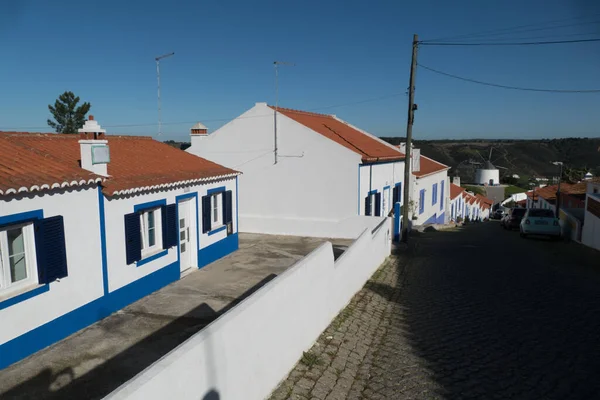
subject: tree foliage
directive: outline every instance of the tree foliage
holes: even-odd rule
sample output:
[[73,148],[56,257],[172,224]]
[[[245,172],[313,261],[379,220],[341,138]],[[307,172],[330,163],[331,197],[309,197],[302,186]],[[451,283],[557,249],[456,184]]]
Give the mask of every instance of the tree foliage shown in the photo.
[[57,133],[77,133],[77,130],[83,126],[85,122],[86,115],[89,111],[91,107],[91,103],[85,102],[79,106],[77,106],[80,100],[80,98],[70,91],[66,91],[58,97],[53,106],[48,104],[48,109],[49,109],[55,120],[48,119],[47,122],[50,127],[54,128]]

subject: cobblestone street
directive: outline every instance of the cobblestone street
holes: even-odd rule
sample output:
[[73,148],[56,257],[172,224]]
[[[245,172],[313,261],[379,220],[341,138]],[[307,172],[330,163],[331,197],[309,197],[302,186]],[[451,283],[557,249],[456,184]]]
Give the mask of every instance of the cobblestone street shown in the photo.
[[273,394],[271,399],[598,399],[600,389],[600,257],[598,253],[577,245],[538,239],[521,239],[517,232],[502,231],[497,223],[490,222],[444,232],[432,232],[413,237],[409,248],[390,258],[332,323]]

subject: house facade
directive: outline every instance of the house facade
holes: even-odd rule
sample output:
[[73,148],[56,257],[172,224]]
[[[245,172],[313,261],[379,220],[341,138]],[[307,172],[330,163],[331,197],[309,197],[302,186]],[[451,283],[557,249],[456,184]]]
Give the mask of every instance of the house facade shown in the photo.
[[450,183],[450,195],[449,199],[450,203],[450,221],[457,222],[459,218],[463,221],[465,214],[465,205],[464,196],[465,190],[464,188],[453,183]]
[[[414,166],[412,169],[412,175],[413,181],[411,182],[413,203],[410,212],[412,215],[413,225],[438,224],[446,224],[450,219],[450,182],[447,174],[449,167],[421,154],[417,150],[412,158]],[[402,144],[399,149],[403,150],[404,146]]]
[[0,168],[0,317],[3,327],[0,331],[0,369],[7,366],[103,318],[133,302],[180,278],[182,273],[201,267],[237,249],[237,172],[155,141],[147,137],[107,136],[95,121],[89,120],[78,135],[0,132],[0,151],[2,163],[10,168]]
[[250,232],[318,236],[327,235],[324,226],[356,216],[387,216],[397,202],[402,202],[404,167],[404,154],[384,141],[334,116],[283,108],[276,109],[264,103],[257,104],[210,135],[202,124],[196,124],[191,131],[191,146],[186,151],[243,172],[239,179],[240,192],[244,194],[239,209],[240,230]]

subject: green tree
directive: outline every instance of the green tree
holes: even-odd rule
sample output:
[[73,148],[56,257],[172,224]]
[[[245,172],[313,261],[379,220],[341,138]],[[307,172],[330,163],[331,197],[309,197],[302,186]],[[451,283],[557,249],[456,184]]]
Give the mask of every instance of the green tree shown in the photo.
[[55,129],[57,133],[77,133],[77,130],[83,126],[85,122],[85,118],[91,107],[91,103],[85,102],[79,106],[77,105],[81,99],[68,90],[58,97],[53,106],[48,104],[48,108],[54,117],[54,121],[48,119],[47,122],[49,126]]

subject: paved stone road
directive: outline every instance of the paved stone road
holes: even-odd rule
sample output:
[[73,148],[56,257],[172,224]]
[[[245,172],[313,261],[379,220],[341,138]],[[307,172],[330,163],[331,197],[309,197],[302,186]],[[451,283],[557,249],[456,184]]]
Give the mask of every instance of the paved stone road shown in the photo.
[[379,270],[324,333],[272,396],[272,400],[285,399],[600,399],[600,254],[573,244],[520,238],[517,232],[502,231],[496,222],[489,222],[451,231],[427,233],[415,238],[405,254],[393,258]]

